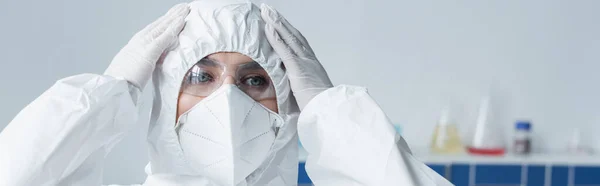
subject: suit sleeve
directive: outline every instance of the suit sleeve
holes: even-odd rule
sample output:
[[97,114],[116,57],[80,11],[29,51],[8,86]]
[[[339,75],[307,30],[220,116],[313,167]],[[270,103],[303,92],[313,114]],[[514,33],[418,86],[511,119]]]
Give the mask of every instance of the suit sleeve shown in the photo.
[[425,165],[413,157],[408,146],[402,137],[397,133],[388,118],[379,106],[371,97],[364,88],[359,87],[342,85],[324,91],[311,100],[302,112],[299,118],[298,129],[300,140],[307,152],[306,171],[315,185],[381,185],[444,186],[452,184]]
[[137,104],[140,90],[124,80],[108,76],[89,74],[82,74],[57,81],[54,85],[22,110],[7,126],[0,134],[0,185],[101,185],[102,179],[102,166],[104,158],[114,145],[122,139],[127,131],[133,128],[136,123],[138,115]]

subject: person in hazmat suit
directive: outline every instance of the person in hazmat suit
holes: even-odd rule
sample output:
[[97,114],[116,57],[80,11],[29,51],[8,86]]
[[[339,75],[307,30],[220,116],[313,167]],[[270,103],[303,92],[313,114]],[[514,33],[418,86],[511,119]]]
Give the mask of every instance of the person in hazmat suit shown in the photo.
[[333,86],[305,38],[276,11],[267,5],[257,6],[245,0],[200,0],[175,6],[165,15],[136,34],[115,57],[103,75],[83,74],[62,79],[22,110],[0,134],[0,186],[102,185],[102,169],[103,159],[137,122],[141,91],[147,83],[152,81],[154,98],[147,138],[150,161],[146,167],[147,179],[142,185],[162,186],[177,185],[297,185],[298,167],[298,136],[308,153],[305,169],[315,185],[453,185],[414,158],[404,140],[395,131],[385,114],[369,95],[365,88],[346,85]]

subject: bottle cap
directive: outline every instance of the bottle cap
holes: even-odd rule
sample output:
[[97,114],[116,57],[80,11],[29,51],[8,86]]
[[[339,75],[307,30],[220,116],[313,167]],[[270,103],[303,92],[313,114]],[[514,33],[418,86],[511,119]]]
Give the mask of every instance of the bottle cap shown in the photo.
[[519,130],[530,130],[531,128],[531,122],[529,121],[517,121],[516,124],[516,129]]

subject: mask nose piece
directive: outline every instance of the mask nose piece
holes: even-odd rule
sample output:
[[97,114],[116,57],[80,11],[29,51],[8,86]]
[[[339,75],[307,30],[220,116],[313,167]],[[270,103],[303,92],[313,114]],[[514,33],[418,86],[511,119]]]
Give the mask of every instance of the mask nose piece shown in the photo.
[[223,82],[223,84],[235,84],[235,81],[233,77],[231,76],[226,76]]

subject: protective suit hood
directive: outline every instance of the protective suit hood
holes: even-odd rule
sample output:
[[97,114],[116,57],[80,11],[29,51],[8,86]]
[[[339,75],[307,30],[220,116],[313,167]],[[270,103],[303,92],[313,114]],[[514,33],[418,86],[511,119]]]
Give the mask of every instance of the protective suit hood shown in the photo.
[[149,144],[150,163],[146,168],[147,175],[167,174],[191,176],[201,180],[203,176],[192,169],[185,157],[175,128],[178,97],[182,81],[188,70],[197,62],[208,55],[219,52],[235,52],[243,54],[251,58],[262,66],[270,76],[275,89],[279,115],[284,121],[278,132],[269,152],[268,158],[251,174],[246,178],[245,183],[249,185],[295,185],[297,181],[298,150],[296,128],[299,111],[293,98],[287,78],[280,59],[273,50],[265,37],[264,30],[265,24],[260,15],[260,8],[248,1],[242,0],[198,0],[190,3],[191,12],[186,18],[186,25],[179,36],[179,44],[171,50],[167,52],[163,59],[157,66],[153,74],[154,100],[147,140]]

